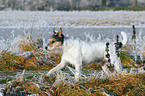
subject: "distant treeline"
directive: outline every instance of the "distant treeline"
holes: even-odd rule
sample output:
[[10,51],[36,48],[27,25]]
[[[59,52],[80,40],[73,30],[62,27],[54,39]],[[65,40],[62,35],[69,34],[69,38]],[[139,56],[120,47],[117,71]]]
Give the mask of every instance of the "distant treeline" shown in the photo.
[[73,10],[96,10],[100,8],[113,7],[123,7],[134,6],[132,7],[137,6],[145,6],[145,0],[0,0],[0,10],[9,10],[7,9],[14,10],[29,10],[33,11],[40,10],[44,10],[48,11],[53,10],[68,10],[66,11]]

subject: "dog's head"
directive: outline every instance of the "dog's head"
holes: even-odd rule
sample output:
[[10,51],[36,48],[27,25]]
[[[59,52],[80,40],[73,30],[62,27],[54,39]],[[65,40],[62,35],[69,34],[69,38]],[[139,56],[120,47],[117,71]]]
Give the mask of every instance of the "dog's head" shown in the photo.
[[62,28],[60,28],[58,32],[55,32],[55,27],[53,30],[53,34],[49,40],[49,42],[47,46],[44,48],[47,50],[49,45],[49,47],[51,47],[55,48],[56,47],[62,46],[64,41],[64,35],[62,33]]

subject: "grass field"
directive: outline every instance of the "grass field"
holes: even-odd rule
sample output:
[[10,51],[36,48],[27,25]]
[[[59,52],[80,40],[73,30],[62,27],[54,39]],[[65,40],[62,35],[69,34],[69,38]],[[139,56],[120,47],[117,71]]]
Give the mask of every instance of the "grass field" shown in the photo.
[[[74,75],[72,73],[68,72],[69,70],[65,68],[61,71],[54,75],[50,77],[45,77],[46,72],[47,72],[52,68],[54,67],[60,62],[61,58],[61,50],[58,52],[54,52],[54,50],[51,52],[41,50],[43,49],[39,49],[34,45],[31,43],[33,39],[30,35],[27,39],[20,43],[19,47],[19,51],[22,51],[23,53],[27,52],[31,53],[27,56],[14,53],[13,53],[9,51],[2,51],[1,54],[0,64],[1,74],[3,76],[7,76],[5,71],[7,70],[8,74],[12,72],[10,71],[17,70],[23,70],[23,72],[20,72],[16,74],[13,74],[12,77],[1,78],[0,83],[1,84],[6,84],[4,88],[3,89],[4,94],[15,95],[19,95],[38,94],[41,96],[45,96],[50,95],[55,96],[57,95],[64,96],[90,96],[103,95],[101,96],[108,95],[116,95],[116,96],[120,95],[125,95],[134,96],[139,95],[144,96],[145,94],[145,80],[144,82],[145,76],[145,69],[142,64],[141,60],[140,59],[140,64],[136,64],[133,57],[130,56],[133,47],[132,45],[128,45],[125,47],[121,49],[124,51],[120,51],[120,58],[124,68],[123,72],[119,74],[116,74],[112,77],[108,78],[103,72],[101,66],[96,63],[93,63],[87,66],[82,67],[84,71],[85,78],[83,78],[78,82],[76,83],[72,80],[74,79]],[[33,75],[28,75],[27,71],[32,71],[33,69]],[[71,68],[71,70],[73,70],[73,66],[69,66],[66,68]],[[109,66],[111,71],[113,67]],[[95,74],[96,70],[98,72],[96,76]],[[85,74],[89,72],[89,75]]]
[[[21,96],[28,95],[53,96],[103,96],[107,95],[120,96],[124,95],[133,96],[145,96],[145,69],[144,65],[145,57],[145,44],[144,42],[145,38],[140,32],[136,38],[136,56],[141,56],[137,59],[138,65],[135,61],[134,50],[134,45],[130,33],[128,31],[128,44],[120,50],[120,58],[123,65],[124,70],[120,73],[112,73],[112,77],[107,77],[99,64],[95,63],[83,67],[81,77],[79,82],[74,82],[74,67],[70,65],[49,77],[44,76],[46,73],[60,62],[62,53],[61,48],[59,48],[56,50],[47,51],[42,48],[38,49],[36,45],[34,44],[35,40],[32,36],[31,32],[25,32],[24,37],[14,37],[14,32],[13,30],[11,36],[8,35],[6,41],[1,35],[0,44],[0,94],[9,95],[16,95]],[[131,26],[134,24],[138,26],[145,26],[145,12],[143,11],[97,11],[73,11],[67,12],[63,11],[45,12],[39,12],[7,11],[0,11],[0,24],[1,28],[26,28],[28,27],[32,29],[37,28],[60,26],[67,27],[78,27],[83,28],[82,26],[90,27],[95,26],[103,26],[103,28],[113,26]],[[93,35],[89,36],[86,32],[86,40],[95,41]],[[121,10],[122,8],[114,9],[105,9],[108,10]],[[111,71],[113,71],[113,66],[108,66]],[[0,32],[4,34],[5,33],[3,30]],[[100,39],[97,39],[98,41],[102,39],[100,35]],[[111,40],[109,39],[106,38],[106,40]]]

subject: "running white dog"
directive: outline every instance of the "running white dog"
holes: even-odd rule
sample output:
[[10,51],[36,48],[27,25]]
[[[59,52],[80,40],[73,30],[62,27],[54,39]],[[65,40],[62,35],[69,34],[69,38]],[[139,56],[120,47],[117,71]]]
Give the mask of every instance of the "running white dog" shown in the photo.
[[[65,39],[64,35],[62,33],[62,29],[61,27],[57,34],[53,29],[53,35],[49,40],[48,46],[44,47],[47,49],[49,49],[50,46],[53,47],[63,46],[63,50],[62,48],[63,53],[61,58],[61,62],[55,67],[50,70],[47,74],[46,76],[50,76],[53,73],[60,70],[60,69],[64,68],[67,64],[71,64],[75,66],[75,71],[76,69],[75,76],[75,81],[78,81],[80,76],[81,68],[81,67],[90,64],[88,63],[97,62],[101,62],[102,68],[107,75],[110,75],[110,72],[107,66],[108,58],[106,58],[106,43],[102,42],[91,43],[83,42],[78,41],[80,40]],[[117,56],[115,48],[115,44],[114,43],[109,45],[110,62],[112,64],[114,64],[114,69],[118,72],[122,71],[123,69],[122,63],[120,62],[120,58]],[[123,40],[121,44],[124,46],[127,42],[127,34],[125,32],[121,32],[122,37],[123,35]]]

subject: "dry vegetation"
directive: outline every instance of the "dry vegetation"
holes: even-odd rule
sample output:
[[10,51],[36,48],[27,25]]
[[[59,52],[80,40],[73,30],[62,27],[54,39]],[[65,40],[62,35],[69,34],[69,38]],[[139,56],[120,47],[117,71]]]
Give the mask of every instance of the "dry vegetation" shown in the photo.
[[[54,86],[55,78],[56,80],[55,75],[52,76],[48,78],[48,77],[43,76],[43,84],[40,84],[36,82],[31,82],[27,79],[28,80],[24,80],[23,75],[24,74],[22,74],[15,79],[17,80],[12,80],[11,82],[7,83],[7,85],[3,91],[5,95],[19,95],[21,96],[31,94],[38,94],[41,96],[45,96],[49,95],[56,96],[101,96],[109,94],[110,95],[114,95],[119,96],[123,95],[136,96],[144,96],[145,94],[145,74],[143,73],[134,73],[130,74],[126,73],[123,73],[123,75],[119,74],[117,76],[109,78],[103,79],[96,79],[95,77],[86,82],[81,81],[77,83],[71,83],[67,81],[64,82],[60,84],[56,82]],[[29,56],[29,58],[9,52],[3,51],[1,55],[0,64],[0,70],[17,70],[15,69],[22,70],[24,69],[29,70],[49,70],[53,67],[60,62],[61,57],[61,53],[55,53],[47,54],[47,58],[48,57],[46,62],[41,59],[37,59],[40,57],[45,58],[46,54],[41,52],[41,50],[36,48],[36,46],[28,42],[24,42],[26,43],[21,44],[20,49],[24,51],[29,51],[33,53]],[[124,68],[130,68],[134,66],[135,66],[135,62],[133,58],[129,55],[131,51],[120,51],[120,57]],[[98,71],[102,70],[101,65],[95,64],[97,63],[93,63],[91,64],[83,67],[83,69],[87,69],[98,70]],[[143,65],[141,64],[140,64],[136,67],[140,67]],[[126,48],[122,48],[126,50],[129,48],[127,47]],[[110,69],[111,71],[111,66]]]
[[58,54],[54,55],[56,54],[50,54],[50,58],[47,60],[51,59],[49,60],[53,62],[38,60],[38,58],[37,60],[38,55],[34,53],[29,56],[29,58],[26,58],[22,56],[19,56],[15,54],[11,54],[10,52],[5,52],[5,51],[1,54],[2,56],[2,57],[0,61],[0,67],[1,71],[4,70],[8,70],[10,71],[18,69],[23,70],[23,69],[30,70],[50,70],[55,64],[56,66],[55,61],[57,64],[60,60],[60,55]]
[[[54,53],[53,51],[53,54],[47,54],[47,52],[42,52],[42,49],[38,49],[36,44],[32,42],[34,42],[34,41],[32,37],[31,36],[32,32],[31,34],[30,32],[30,36],[26,36],[29,34],[28,31],[26,34],[24,31],[25,37],[20,39],[19,50],[17,50],[21,53],[29,52],[29,55],[24,55],[13,53],[9,51],[5,51],[1,52],[0,63],[0,70],[8,70],[10,71],[18,69],[23,70],[23,69],[30,70],[49,70],[54,66],[59,63],[61,55],[61,53]],[[48,58],[45,58],[46,57]],[[46,60],[43,60],[44,59]]]
[[10,83],[6,85],[8,86],[4,89],[4,93],[7,94],[14,94],[12,95],[21,94],[25,95],[28,94],[38,94],[41,96],[45,96],[49,95],[56,96],[103,96],[107,94],[118,96],[126,95],[133,96],[144,96],[145,94],[145,87],[144,89],[145,81],[145,74],[129,74],[123,76],[119,75],[115,77],[108,79],[102,79],[104,80],[98,79],[94,79],[92,78],[89,82],[85,83],[81,83],[73,84],[73,85],[68,82],[67,81],[62,84],[55,84],[57,85],[53,86],[52,81],[54,81],[53,77],[49,79],[51,79],[51,81],[48,81],[46,80],[45,86],[41,87],[36,83],[35,82],[31,82],[18,80],[14,80]]
[[[45,83],[41,85],[36,82],[30,82],[26,80],[16,79],[7,84],[6,88],[3,90],[5,94],[12,94],[16,95],[17,94],[21,95],[32,94],[38,94],[41,96],[53,95],[54,96],[58,95],[61,96],[81,96],[99,96],[97,95],[102,96],[107,94],[120,96],[122,95],[137,96],[135,95],[141,96],[139,95],[144,96],[145,94],[145,87],[144,89],[145,83],[145,74],[138,74],[134,73],[136,74],[129,74],[119,75],[115,77],[103,79],[97,79],[93,78],[89,81],[85,83],[79,82],[75,84],[70,84],[70,82],[65,82],[61,84],[56,84],[55,86],[53,85],[55,81],[55,75],[49,78],[47,78],[43,79]],[[17,69],[36,70],[49,70],[53,67],[60,62],[61,56],[61,54],[55,54],[57,53],[49,54],[49,60],[53,60],[53,64],[51,63],[45,63],[41,64],[42,62],[38,63],[36,57],[38,57],[37,54],[33,53],[29,58],[29,59],[22,56],[19,56],[15,54],[11,54],[10,52],[5,52],[5,51],[1,54],[2,56],[0,64],[0,69],[3,70],[13,70]],[[133,67],[135,63],[133,58],[129,57],[129,53],[127,52],[120,52],[121,54],[121,60],[123,64],[124,68],[128,68]],[[102,70],[101,65],[95,64],[97,63],[93,63],[91,64],[83,67],[83,69]],[[24,51],[32,51],[32,48],[27,47],[23,49],[30,48],[26,50]],[[46,54],[41,54],[42,57]],[[37,51],[39,51],[38,48]]]

